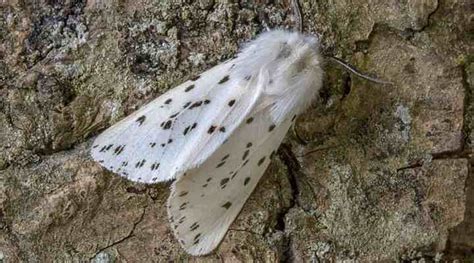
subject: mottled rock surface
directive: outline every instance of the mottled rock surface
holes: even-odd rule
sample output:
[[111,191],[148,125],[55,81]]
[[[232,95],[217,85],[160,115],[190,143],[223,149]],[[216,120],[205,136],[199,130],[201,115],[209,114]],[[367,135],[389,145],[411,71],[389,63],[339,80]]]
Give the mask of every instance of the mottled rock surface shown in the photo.
[[240,45],[268,27],[292,27],[294,23],[289,1],[128,1],[21,1],[0,1],[0,262],[49,262],[53,261],[144,262],[171,260],[216,261],[361,261],[474,261],[474,121],[473,6],[470,0],[356,1],[301,1],[306,32],[320,35],[324,52],[343,58],[363,71],[394,82],[393,86],[376,85],[352,76],[330,63],[326,64],[325,84],[320,97],[298,121],[297,130],[312,143],[303,146],[290,134],[267,172],[218,249],[207,257],[193,258],[185,254],[173,237],[167,221],[165,205],[169,184],[146,185],[134,184],[105,171],[89,158],[88,149],[93,136],[173,86],[235,55]]

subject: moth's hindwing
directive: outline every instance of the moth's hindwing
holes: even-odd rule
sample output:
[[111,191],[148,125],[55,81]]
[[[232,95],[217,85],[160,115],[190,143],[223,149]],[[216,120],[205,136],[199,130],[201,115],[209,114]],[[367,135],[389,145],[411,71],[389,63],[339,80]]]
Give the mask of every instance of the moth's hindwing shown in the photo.
[[189,254],[196,255],[208,254],[220,243],[230,225],[237,215],[257,184],[270,162],[291,124],[291,120],[286,120],[278,126],[272,123],[269,112],[264,110],[253,116],[249,116],[228,139],[229,140],[213,154],[199,167],[191,170],[173,184],[172,192],[168,201],[168,211],[173,230],[180,243]]

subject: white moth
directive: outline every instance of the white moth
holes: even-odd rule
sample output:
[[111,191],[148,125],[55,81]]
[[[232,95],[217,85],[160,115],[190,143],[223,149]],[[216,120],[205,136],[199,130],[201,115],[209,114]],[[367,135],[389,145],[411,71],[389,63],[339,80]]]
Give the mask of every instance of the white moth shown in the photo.
[[168,202],[169,219],[175,235],[184,249],[192,255],[203,255],[211,252],[220,242],[260,179],[297,115],[305,110],[318,93],[322,83],[322,60],[318,49],[319,45],[316,38],[295,32],[274,30],[262,34],[248,44],[236,58],[218,65],[167,92],[105,131],[95,139],[91,152],[93,158],[106,168],[135,182],[154,183],[175,179]]

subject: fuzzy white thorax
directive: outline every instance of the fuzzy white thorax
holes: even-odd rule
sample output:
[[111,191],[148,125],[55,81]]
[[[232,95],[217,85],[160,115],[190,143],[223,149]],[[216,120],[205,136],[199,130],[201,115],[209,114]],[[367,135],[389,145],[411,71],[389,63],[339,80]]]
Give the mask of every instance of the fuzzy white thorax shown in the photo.
[[273,105],[271,112],[273,118],[276,123],[280,123],[287,113],[292,112],[298,114],[302,113],[310,104],[318,93],[322,85],[323,72],[322,67],[322,58],[319,52],[319,43],[317,38],[296,32],[292,32],[280,30],[274,30],[262,34],[256,39],[250,42],[242,51],[235,60],[235,75],[239,75],[243,76],[260,74],[266,77],[269,83],[265,86],[264,95],[264,99]]

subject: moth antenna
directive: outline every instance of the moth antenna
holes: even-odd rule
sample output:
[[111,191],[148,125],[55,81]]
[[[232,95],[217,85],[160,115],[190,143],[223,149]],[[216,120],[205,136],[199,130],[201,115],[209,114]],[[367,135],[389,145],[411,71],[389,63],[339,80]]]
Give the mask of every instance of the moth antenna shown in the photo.
[[326,57],[328,58],[332,61],[342,66],[347,70],[357,76],[370,81],[381,84],[393,84],[393,82],[382,80],[375,78],[371,77],[360,72],[355,68],[344,61],[338,58],[330,56]]
[[[371,77],[360,72],[355,68],[342,60],[338,58],[330,56],[328,56],[328,58],[342,66],[347,70],[356,75],[362,78],[376,83],[383,84],[393,84],[392,82],[386,81]],[[294,12],[294,14],[296,18],[296,27],[299,32],[303,32],[303,18],[299,4],[298,0],[292,0],[292,8]]]
[[301,11],[298,0],[292,0],[292,8],[294,12],[294,14],[296,18],[296,27],[299,32],[303,32],[303,19]]

